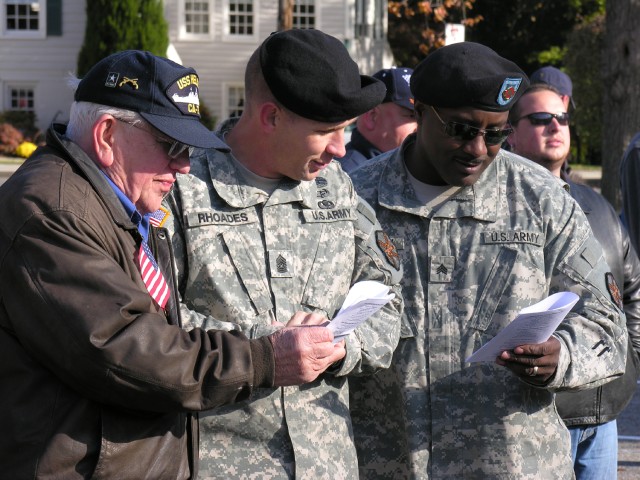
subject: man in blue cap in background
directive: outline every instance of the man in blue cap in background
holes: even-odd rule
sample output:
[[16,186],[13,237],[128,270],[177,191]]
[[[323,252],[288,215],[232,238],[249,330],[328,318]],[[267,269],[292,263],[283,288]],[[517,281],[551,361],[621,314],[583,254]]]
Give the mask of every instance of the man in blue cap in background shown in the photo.
[[557,89],[560,94],[566,110],[568,110],[571,105],[575,110],[575,104],[573,98],[573,86],[571,78],[565,73],[556,67],[550,66],[546,66],[540,68],[532,73],[530,77],[530,84],[543,83],[548,84]]
[[[402,287],[405,304],[401,336],[391,367],[370,378],[350,378],[352,416],[362,478],[570,479],[573,475],[569,435],[554,406],[554,391],[597,385],[624,372],[627,341],[624,317],[613,301],[611,291],[617,291],[602,252],[580,208],[547,171],[529,161],[500,149],[510,132],[508,112],[529,83],[522,69],[484,45],[462,41],[436,50],[416,67],[411,82],[419,128],[397,150],[384,154],[351,174],[357,190],[372,206],[400,256],[404,267]],[[577,294],[580,299],[550,338],[536,344],[514,345],[490,362],[468,363],[468,357],[513,321],[519,311],[557,292],[569,290]]]
[[359,116],[356,122],[356,128],[352,131],[350,141],[346,146],[346,155],[337,159],[348,174],[365,163],[370,159],[380,154],[398,147],[407,136],[415,131],[417,125],[414,113],[414,101],[409,86],[412,68],[397,68],[383,69],[377,72],[372,76],[384,82],[387,89],[383,102]]

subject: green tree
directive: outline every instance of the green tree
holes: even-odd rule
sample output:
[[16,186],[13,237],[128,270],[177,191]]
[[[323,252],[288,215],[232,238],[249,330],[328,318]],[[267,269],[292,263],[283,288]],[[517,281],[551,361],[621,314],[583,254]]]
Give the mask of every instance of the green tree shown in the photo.
[[[619,177],[619,165],[622,156],[633,135],[640,130],[640,49],[640,31],[637,23],[640,16],[640,0],[607,0],[606,28],[603,52],[603,82],[602,149],[602,194],[618,209],[620,205],[621,195]],[[627,214],[638,215],[640,212],[627,212]]]
[[467,27],[471,27],[483,19],[478,16],[468,17],[467,14],[476,0],[447,0],[436,2],[412,0],[388,1],[388,40],[397,64],[409,67],[413,67],[433,50],[439,48],[445,44],[445,23],[462,23]]
[[115,52],[128,49],[147,50],[156,55],[165,56],[169,44],[168,31],[168,26],[164,16],[162,0],[86,0],[86,25],[84,42],[78,55],[78,76],[82,76],[99,60]]
[[563,62],[565,70],[572,80],[573,86],[573,96],[576,107],[572,114],[572,123],[575,130],[575,134],[572,140],[572,163],[601,164],[602,112],[603,84],[601,76],[602,52],[604,39],[605,19],[604,14],[598,14],[574,27],[567,40]]
[[468,31],[467,39],[487,45],[502,55],[518,64],[525,72],[530,73],[541,66],[551,64],[561,68],[565,50],[565,45],[575,26],[598,13],[604,13],[604,0],[572,0],[556,1],[522,0],[515,2],[506,2],[502,0],[478,0],[474,7],[475,14],[483,17],[483,21],[478,23]]

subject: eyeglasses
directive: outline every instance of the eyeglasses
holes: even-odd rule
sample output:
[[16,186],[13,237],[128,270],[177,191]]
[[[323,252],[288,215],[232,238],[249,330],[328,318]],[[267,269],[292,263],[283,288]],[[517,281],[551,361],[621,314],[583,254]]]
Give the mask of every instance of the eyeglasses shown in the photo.
[[538,126],[542,125],[546,126],[550,124],[554,117],[561,126],[567,126],[570,120],[570,116],[567,112],[555,114],[546,112],[536,112],[524,116],[519,118],[516,123],[524,118],[527,118],[533,126]]
[[479,135],[483,137],[485,142],[486,146],[495,146],[503,143],[512,132],[512,129],[508,127],[504,129],[481,129],[470,125],[452,121],[446,122],[442,119],[433,106],[430,106],[438,119],[443,125],[445,134],[452,138],[459,141],[466,142],[471,141]]
[[181,156],[187,149],[191,155],[192,147],[179,141],[174,140],[155,134],[142,126],[137,122],[131,122],[115,118],[119,121],[128,125],[132,126],[149,134],[156,139],[157,142],[161,144],[166,151],[166,153],[170,158],[175,159]]

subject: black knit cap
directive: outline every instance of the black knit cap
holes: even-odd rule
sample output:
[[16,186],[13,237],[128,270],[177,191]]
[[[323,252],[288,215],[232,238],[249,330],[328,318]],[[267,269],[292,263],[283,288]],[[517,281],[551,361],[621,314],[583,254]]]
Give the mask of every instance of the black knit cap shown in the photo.
[[495,51],[481,44],[470,42],[460,42],[443,47],[428,55],[416,68],[411,78],[411,89],[416,100],[435,107],[450,108],[470,107],[482,110],[499,112],[508,111],[529,85],[529,81],[525,73],[514,63],[498,55]]
[[382,82],[369,76],[360,75],[357,64],[353,61],[344,45],[337,39],[315,29],[294,29],[271,34],[260,46],[260,64],[265,81],[275,98],[285,107],[296,114],[308,119],[328,123],[341,122],[354,118],[381,103],[385,95],[386,88]]
[[107,56],[94,65],[79,83],[74,99],[133,111],[138,113],[150,124],[168,137],[188,145],[203,148],[228,148],[217,136],[200,122],[199,104],[199,81],[196,71],[192,68],[184,67],[166,58],[155,56],[149,52],[137,50],[126,50]]

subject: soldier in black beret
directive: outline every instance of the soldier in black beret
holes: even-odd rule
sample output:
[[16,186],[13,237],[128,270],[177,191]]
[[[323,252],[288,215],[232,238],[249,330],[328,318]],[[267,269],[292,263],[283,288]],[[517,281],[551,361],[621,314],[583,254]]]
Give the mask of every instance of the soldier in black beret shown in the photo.
[[[397,150],[385,153],[350,174],[358,193],[373,207],[391,243],[397,247],[403,268],[404,311],[401,338],[390,368],[370,378],[350,377],[350,407],[360,466],[360,478],[499,479],[564,479],[573,477],[569,437],[554,404],[555,391],[607,381],[625,369],[626,337],[622,315],[611,298],[605,298],[609,268],[582,212],[553,177],[532,162],[500,148],[510,132],[508,113],[529,82],[521,69],[486,46],[465,41],[438,49],[417,66],[411,78],[418,128]],[[576,292],[573,309],[551,335],[545,333],[532,340],[503,344],[480,360],[470,356],[515,320],[521,310],[565,290]]]
[[371,208],[357,196],[349,178],[333,158],[345,155],[344,128],[356,117],[380,103],[386,95],[383,82],[362,74],[341,41],[318,30],[289,30],[269,35],[249,59],[245,76],[245,108],[236,123],[230,122],[219,132],[232,151],[198,150],[191,157],[191,173],[178,178],[174,193],[165,204],[174,214],[169,226],[174,242],[183,300],[201,313],[184,322],[186,327],[213,322],[256,338],[280,329],[289,320],[291,308],[313,311],[333,320],[351,287],[359,281],[376,280],[395,290],[395,299],[335,344],[346,351],[345,359],[303,388],[267,388],[235,406],[215,410],[200,417],[200,475],[204,478],[358,478],[358,467],[348,408],[348,375],[372,373],[388,366],[400,332],[399,267],[396,251],[382,231]]

